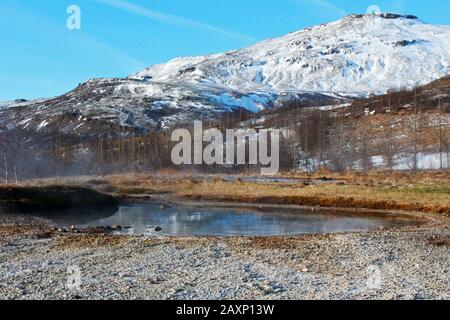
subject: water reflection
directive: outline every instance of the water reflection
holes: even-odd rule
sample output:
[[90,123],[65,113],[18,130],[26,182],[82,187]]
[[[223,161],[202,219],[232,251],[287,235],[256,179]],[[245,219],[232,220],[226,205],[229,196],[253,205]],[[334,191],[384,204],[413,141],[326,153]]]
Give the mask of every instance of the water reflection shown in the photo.
[[26,214],[41,218],[47,219],[58,225],[63,225],[67,226],[76,225],[94,224],[98,221],[106,219],[113,219],[114,215],[118,212],[119,208],[112,206],[111,207],[91,208],[85,208],[65,210],[41,210],[27,211]]
[[[155,203],[123,204],[115,214],[103,216],[99,214],[77,221],[78,215],[72,215],[65,221],[58,216],[60,223],[77,225],[81,227],[92,226],[103,226],[120,225],[124,228],[122,233],[150,235],[162,234],[167,235],[194,236],[267,236],[315,233],[355,232],[375,230],[380,227],[388,228],[405,226],[415,224],[411,220],[402,218],[368,217],[330,214],[330,212],[295,209],[277,209],[202,207],[195,207],[178,205],[166,206]],[[154,231],[157,226],[162,228],[161,232]]]

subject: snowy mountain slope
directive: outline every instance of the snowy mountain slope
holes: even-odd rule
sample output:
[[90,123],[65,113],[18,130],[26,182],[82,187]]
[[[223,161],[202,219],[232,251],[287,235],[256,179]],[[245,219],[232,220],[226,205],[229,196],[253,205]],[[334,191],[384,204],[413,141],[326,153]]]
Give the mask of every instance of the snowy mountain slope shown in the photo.
[[152,66],[125,79],[98,79],[87,81],[69,93],[48,100],[9,102],[0,106],[0,131],[15,128],[42,133],[54,133],[81,136],[113,135],[142,133],[183,121],[213,117],[218,113],[243,108],[253,112],[276,107],[285,101],[294,100],[310,104],[326,106],[347,103],[350,96],[366,96],[371,93],[384,93],[391,89],[413,86],[426,83],[450,74],[450,26],[435,26],[424,23],[414,17],[387,14],[383,15],[353,15],[335,22],[299,31],[280,38],[268,40],[247,48],[220,54],[199,57],[179,58],[164,64]]
[[0,133],[6,129],[17,129],[32,130],[41,133],[54,133],[88,137],[89,136],[107,136],[126,135],[146,132],[193,119],[207,118],[217,113],[234,110],[238,105],[255,112],[271,106],[277,97],[267,93],[243,95],[239,92],[229,91],[199,84],[177,83],[148,83],[144,81],[129,79],[94,79],[86,82],[67,94],[54,98],[46,100],[7,103],[0,107]]
[[297,91],[331,92],[347,95],[374,93],[383,93],[391,89],[425,84],[450,73],[450,26],[436,26],[427,24],[411,16],[405,17],[389,14],[384,15],[352,15],[338,21],[299,31],[280,38],[268,40],[245,49],[208,56],[176,59],[168,63],[154,66],[137,73],[131,77],[164,82],[180,81],[192,83],[212,84],[240,90]]

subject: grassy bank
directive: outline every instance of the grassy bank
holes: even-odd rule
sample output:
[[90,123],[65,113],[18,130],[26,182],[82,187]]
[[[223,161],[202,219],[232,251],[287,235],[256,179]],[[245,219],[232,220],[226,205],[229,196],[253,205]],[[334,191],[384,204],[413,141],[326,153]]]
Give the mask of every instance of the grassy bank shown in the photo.
[[0,208],[7,210],[19,211],[24,210],[59,210],[79,208],[90,208],[111,207],[118,206],[118,202],[113,196],[101,193],[92,189],[76,186],[20,186],[6,185],[0,187]]
[[[450,216],[450,172],[426,172],[417,174],[376,172],[365,175],[356,173],[317,175],[291,175],[290,177],[300,179],[298,183],[293,184],[281,183],[257,183],[237,181],[227,182],[217,177],[200,182],[190,177],[161,179],[153,176],[116,176],[106,177],[105,181],[120,194],[151,194],[170,193],[177,197],[199,200],[212,200],[272,204],[292,204],[310,206],[398,210],[439,213]],[[334,181],[324,183],[327,179]]]
[[193,175],[120,175],[94,178],[90,177],[67,179],[56,179],[34,182],[46,185],[53,183],[84,186],[121,197],[157,195],[168,194],[177,198],[197,200],[211,200],[268,204],[288,204],[343,208],[354,208],[414,211],[436,213],[450,216],[450,171],[431,171],[414,174],[406,172],[373,172],[364,174],[355,172],[349,172],[342,174],[336,174],[325,172],[313,175],[301,174],[284,174],[283,177],[299,179],[296,183],[275,183],[245,182],[238,178],[233,181],[226,181],[219,176],[200,177]]

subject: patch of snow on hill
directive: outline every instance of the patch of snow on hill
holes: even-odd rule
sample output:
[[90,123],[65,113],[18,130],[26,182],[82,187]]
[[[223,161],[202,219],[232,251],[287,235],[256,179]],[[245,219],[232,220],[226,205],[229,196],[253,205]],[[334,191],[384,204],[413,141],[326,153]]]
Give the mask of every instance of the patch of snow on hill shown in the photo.
[[165,64],[156,65],[139,72],[132,76],[134,78],[168,82],[178,81],[192,83],[204,83],[225,86],[232,90],[264,90],[272,92],[280,92],[293,90],[354,95],[374,93],[384,93],[393,88],[410,87],[420,84],[425,84],[450,73],[450,26],[433,26],[411,17],[388,18],[377,15],[352,15],[338,21],[299,31],[280,38],[268,40],[244,49],[207,56],[176,59]]

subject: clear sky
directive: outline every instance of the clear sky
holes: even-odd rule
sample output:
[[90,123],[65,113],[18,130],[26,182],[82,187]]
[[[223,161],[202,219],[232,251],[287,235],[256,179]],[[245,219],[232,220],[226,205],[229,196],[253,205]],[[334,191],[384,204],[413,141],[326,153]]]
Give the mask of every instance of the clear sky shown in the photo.
[[[244,47],[264,39],[275,37],[313,25],[337,20],[350,13],[365,13],[370,5],[376,5],[384,12],[406,13],[416,15],[425,22],[436,24],[450,24],[450,1],[445,0],[276,0],[72,0],[0,0],[0,100],[56,96],[70,90],[87,79],[99,77],[123,77],[149,65],[164,62],[176,57],[213,53]],[[81,11],[81,30],[68,30],[66,22],[70,15],[66,12],[69,5],[77,5]]]

